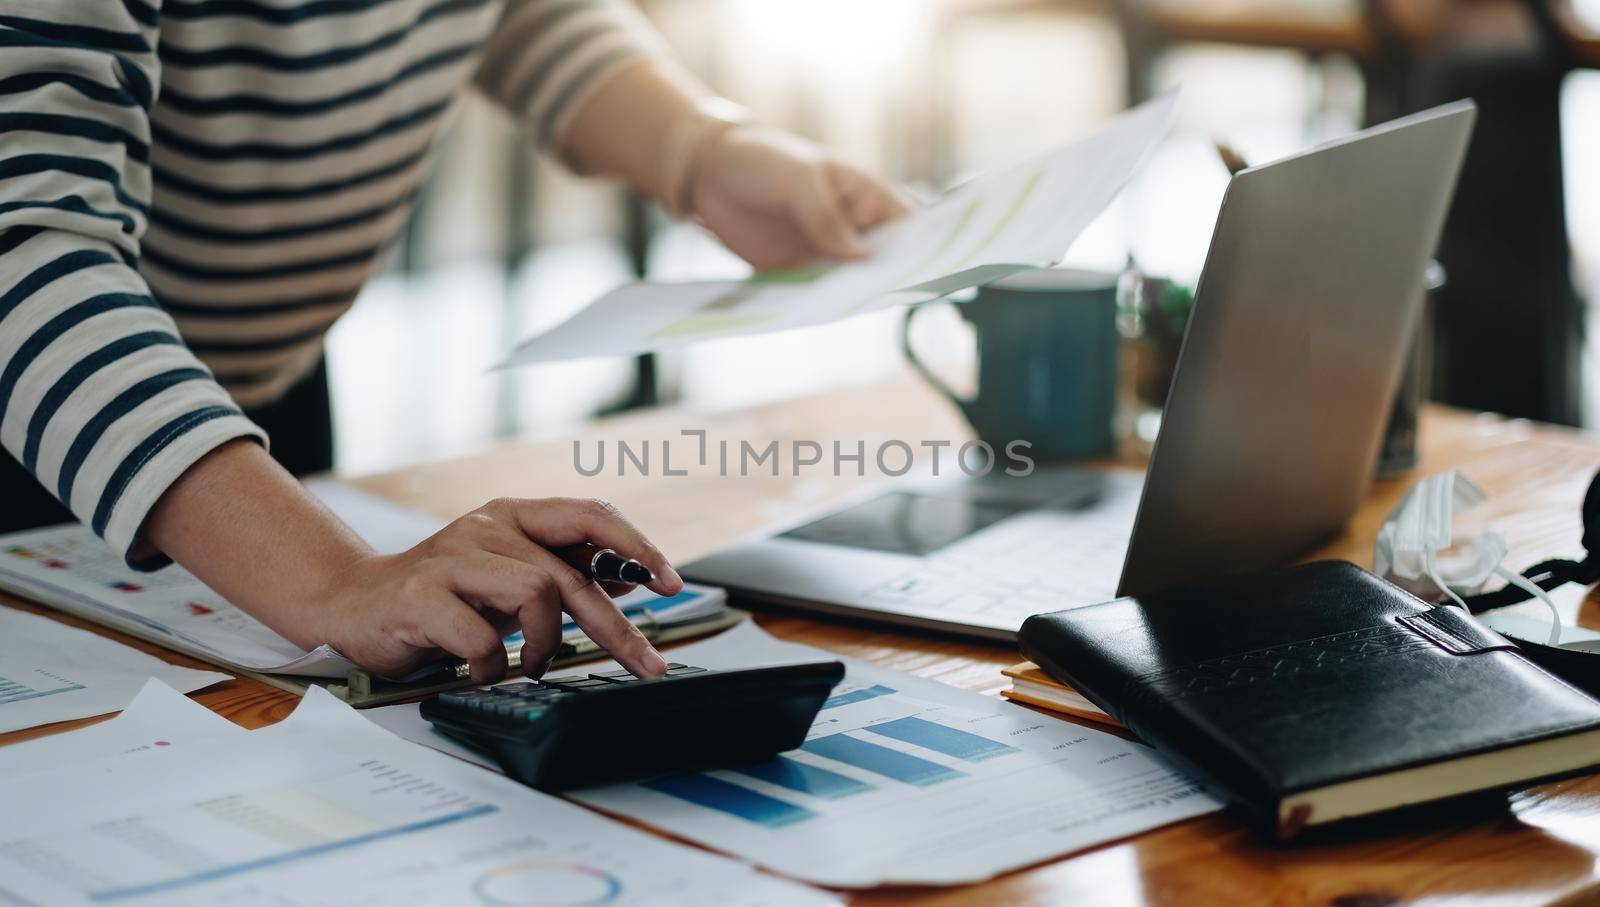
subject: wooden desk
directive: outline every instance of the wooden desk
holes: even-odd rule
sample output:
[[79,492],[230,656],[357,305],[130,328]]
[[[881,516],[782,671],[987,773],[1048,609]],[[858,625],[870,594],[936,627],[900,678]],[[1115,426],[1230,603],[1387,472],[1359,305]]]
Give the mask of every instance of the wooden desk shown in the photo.
[[[1600,903],[1600,775],[1533,788],[1513,795],[1505,813],[1363,839],[1288,848],[1268,847],[1223,816],[1201,818],[963,889],[883,889],[854,897],[858,904],[1171,904],[1309,903],[1364,907],[1408,902],[1494,904]],[[674,441],[673,466],[685,463],[691,450],[680,429],[706,429],[714,457],[718,439],[749,440],[759,448],[771,440],[864,441],[870,453],[884,440],[962,440],[968,431],[949,407],[919,385],[908,379],[729,414],[648,412],[597,424],[579,436],[585,464],[592,464],[597,441],[607,441],[611,475],[586,478],[573,469],[573,440],[509,444],[471,458],[353,480],[353,485],[440,516],[453,516],[496,496],[602,495],[617,504],[681,562],[777,520],[842,498],[872,478],[719,477],[696,469],[688,476],[615,477],[614,444],[650,440],[658,468],[662,440]],[[1600,440],[1567,430],[1432,408],[1424,419],[1422,467],[1415,476],[1379,483],[1347,531],[1316,554],[1370,565],[1371,540],[1383,516],[1417,476],[1459,467],[1494,495],[1483,516],[1511,536],[1513,566],[1579,550],[1578,503],[1600,459]],[[1004,686],[998,669],[1017,658],[1006,648],[785,616],[762,616],[759,622],[776,635],[990,694]],[[276,722],[293,708],[294,697],[252,681],[233,681],[197,694],[199,701],[248,728]],[[1600,599],[1591,597],[1566,603],[1587,626],[1600,627]],[[0,737],[3,744],[88,723],[74,722]]]

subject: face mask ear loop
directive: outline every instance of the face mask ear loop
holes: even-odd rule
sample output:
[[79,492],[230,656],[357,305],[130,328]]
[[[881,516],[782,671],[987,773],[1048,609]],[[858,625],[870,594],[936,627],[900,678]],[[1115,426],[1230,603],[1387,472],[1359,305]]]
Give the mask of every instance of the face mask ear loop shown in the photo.
[[1521,575],[1507,569],[1501,565],[1497,565],[1495,571],[1510,583],[1543,601],[1551,613],[1551,626],[1547,644],[1551,646],[1560,646],[1562,624],[1559,611],[1552,600],[1544,590]]
[[1428,578],[1452,600],[1455,605],[1465,612],[1470,614],[1470,610],[1463,599],[1453,591],[1449,587],[1439,575],[1437,569],[1434,550],[1427,550],[1424,556],[1424,565]]

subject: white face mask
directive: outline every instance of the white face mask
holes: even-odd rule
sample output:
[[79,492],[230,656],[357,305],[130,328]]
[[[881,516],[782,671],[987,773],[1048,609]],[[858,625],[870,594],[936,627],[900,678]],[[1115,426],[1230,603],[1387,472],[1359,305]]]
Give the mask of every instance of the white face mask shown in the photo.
[[1492,530],[1455,540],[1452,525],[1455,513],[1473,508],[1488,499],[1483,489],[1452,469],[1423,480],[1388,514],[1377,536],[1374,554],[1374,571],[1427,601],[1446,596],[1465,609],[1461,596],[1479,593],[1492,576],[1499,576],[1544,601],[1552,613],[1549,645],[1559,645],[1561,633],[1560,614],[1547,594],[1532,582],[1501,565],[1510,548],[1503,534]]

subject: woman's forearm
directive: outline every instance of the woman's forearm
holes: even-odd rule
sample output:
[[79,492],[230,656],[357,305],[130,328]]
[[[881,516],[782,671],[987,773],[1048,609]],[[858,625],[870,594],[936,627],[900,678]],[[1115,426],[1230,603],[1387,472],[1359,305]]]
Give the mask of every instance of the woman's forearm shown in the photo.
[[194,464],[163,495],[146,519],[144,537],[224,597],[296,644],[308,650],[328,640],[320,609],[327,592],[351,564],[373,554],[371,547],[295,480],[257,443],[242,440],[223,445]]
[[698,140],[703,130],[696,128],[708,118],[704,105],[711,95],[690,76],[657,61],[642,61],[609,78],[581,108],[561,144],[562,153],[585,170],[618,178],[674,209],[684,173],[675,173],[673,158],[694,152],[694,148],[675,148]]
[[145,537],[227,599],[305,650],[328,643],[357,664],[386,676],[400,676],[445,653],[468,661],[474,681],[493,682],[508,666],[503,638],[516,629],[524,633],[523,663],[536,674],[561,645],[564,612],[638,677],[664,674],[667,663],[592,579],[557,552],[609,547],[643,561],[656,577],[648,586],[660,595],[675,595],[683,584],[659,550],[608,505],[596,501],[500,499],[465,515],[405,552],[380,556],[252,441],[224,444],[192,466],[160,499],[145,523]]

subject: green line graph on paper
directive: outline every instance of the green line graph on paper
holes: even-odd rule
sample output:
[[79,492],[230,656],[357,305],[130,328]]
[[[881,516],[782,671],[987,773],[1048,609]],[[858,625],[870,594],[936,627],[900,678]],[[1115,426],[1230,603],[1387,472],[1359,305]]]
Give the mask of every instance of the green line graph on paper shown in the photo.
[[965,256],[956,262],[940,269],[941,275],[957,273],[964,269],[986,251],[994,242],[1014,221],[1035,191],[1045,175],[1045,170],[1041,168],[1032,173],[1024,182],[999,219],[992,225],[990,230],[975,244]]
[[764,289],[781,286],[801,286],[813,283],[832,270],[833,266],[824,264],[755,274],[726,293],[704,304],[693,312],[678,318],[653,332],[651,338],[657,340],[672,340],[720,334],[726,332],[762,326],[777,318],[779,313],[775,311],[740,311],[741,307],[758,298]]
[[[969,237],[983,207],[983,198],[972,198],[962,206],[944,235],[923,258],[877,292],[847,306],[841,312],[846,315],[861,311],[883,296],[913,284],[958,272],[977,259],[1013,224],[1046,175],[1040,167],[1027,177],[986,232],[974,241]],[[753,301],[760,301],[764,290],[775,287],[793,287],[813,284],[834,270],[830,264],[756,274],[728,292],[658,329],[651,334],[653,340],[680,340],[760,327],[779,319],[780,312],[743,310]],[[965,244],[967,249],[953,264],[940,266],[939,262]]]
[[958,273],[980,256],[1009,228],[1034,194],[1046,173],[1045,168],[1038,168],[1025,179],[1000,216],[980,239],[971,245],[966,253],[953,264],[935,267],[967,234],[982,207],[982,198],[970,199],[955,219],[949,231],[926,257],[885,288],[847,307],[844,313],[851,314],[861,311],[883,296],[922,283]]

